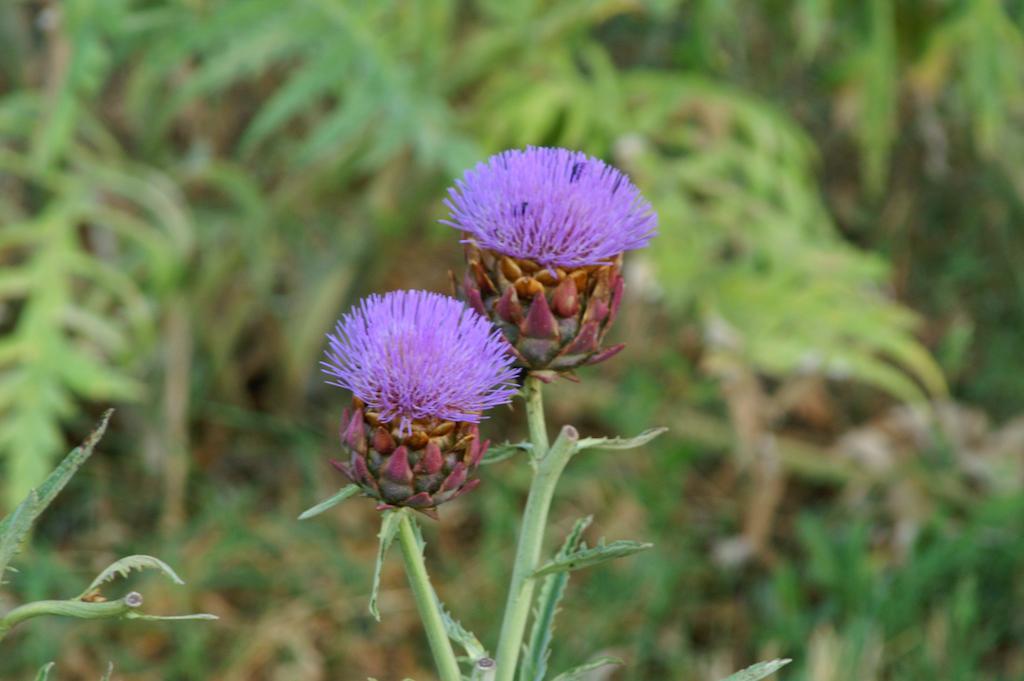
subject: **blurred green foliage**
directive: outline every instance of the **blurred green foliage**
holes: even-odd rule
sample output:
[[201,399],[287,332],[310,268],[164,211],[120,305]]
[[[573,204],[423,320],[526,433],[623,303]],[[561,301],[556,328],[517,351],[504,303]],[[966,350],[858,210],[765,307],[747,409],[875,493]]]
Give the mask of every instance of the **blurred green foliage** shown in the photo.
[[[596,569],[566,593],[551,670],[608,649],[630,662],[624,678],[719,678],[753,660],[782,654],[796,658],[785,679],[1022,678],[1024,623],[1007,605],[1022,593],[1021,480],[1012,465],[1013,424],[958,439],[963,419],[914,430],[911,444],[890,442],[883,474],[834,442],[852,426],[885,417],[896,402],[967,401],[1004,420],[1023,411],[1024,365],[1017,331],[1024,322],[1024,168],[1024,3],[1017,0],[610,0],[431,2],[316,0],[16,0],[0,5],[0,454],[4,509],[42,479],[66,443],[107,402],[130,402],[101,459],[42,529],[43,543],[11,586],[22,600],[60,593],[71,568],[122,553],[157,552],[195,577],[198,607],[224,615],[216,630],[97,632],[62,624],[26,627],[0,675],[26,679],[48,659],[76,660],[82,677],[99,678],[109,658],[131,678],[238,679],[430,676],[423,651],[393,652],[398,642],[416,641],[414,616],[396,574],[382,593],[383,625],[371,627],[365,610],[376,516],[348,504],[333,524],[294,526],[296,513],[334,490],[324,474],[342,395],[321,387],[316,367],[324,332],[354,296],[407,285],[443,290],[461,258],[454,233],[437,223],[445,188],[463,169],[499,149],[530,144],[562,144],[606,158],[628,172],[660,212],[661,234],[653,248],[628,259],[630,298],[619,333],[631,348],[606,369],[586,371],[584,387],[556,386],[556,419],[629,434],[665,422],[676,439],[629,458],[595,454],[570,471],[560,528],[589,512],[607,535],[653,540],[659,556]],[[485,487],[450,512],[428,541],[444,599],[480,636],[495,636],[488,603],[500,603],[524,483],[511,460],[489,469]],[[85,532],[99,556],[60,552],[66,536]],[[731,563],[722,541],[745,535],[751,555]],[[499,439],[508,428],[502,416],[488,426]]]

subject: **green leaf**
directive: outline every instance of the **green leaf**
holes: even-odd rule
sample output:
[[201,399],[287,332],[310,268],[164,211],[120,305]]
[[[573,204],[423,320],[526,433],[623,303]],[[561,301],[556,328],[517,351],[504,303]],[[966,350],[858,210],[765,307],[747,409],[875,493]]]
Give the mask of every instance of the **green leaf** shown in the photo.
[[38,504],[38,494],[34,489],[25,500],[15,509],[13,513],[4,520],[4,524],[0,531],[0,584],[3,584],[3,576],[12,558],[18,551],[25,537],[31,528],[33,520],[36,516],[36,508]]
[[564,556],[558,557],[536,570],[531,576],[535,578],[551,574],[575,570],[598,564],[615,558],[628,556],[653,547],[653,544],[628,540],[618,540],[607,544],[603,542],[592,548],[587,548],[585,544],[578,550]]
[[[569,579],[569,572],[565,571],[546,576],[540,587],[535,606],[533,623],[528,641],[526,645],[518,681],[542,681],[546,675],[555,617]],[[556,555],[556,560],[573,554],[581,545],[583,533],[593,520],[593,516],[586,516],[576,522]]]
[[[152,354],[159,291],[143,289],[158,271],[169,271],[161,262],[180,264],[186,259],[172,238],[190,218],[175,183],[156,171],[126,160],[118,142],[97,117],[67,115],[89,111],[88,101],[78,102],[82,61],[106,59],[107,43],[99,34],[100,24],[85,7],[125,5],[116,3],[69,4],[77,18],[68,22],[73,65],[53,93],[29,97],[34,121],[21,132],[26,144],[15,144],[0,160],[13,173],[14,191],[0,200],[4,223],[18,217],[14,237],[3,240],[20,251],[16,275],[30,278],[0,281],[0,292],[17,295],[20,310],[1,356],[0,392],[17,383],[17,401],[0,394],[0,456],[4,467],[2,504],[9,510],[42,481],[64,449],[63,426],[79,416],[81,402],[140,398],[145,386],[135,378],[139,363]],[[21,206],[28,186],[46,188],[35,207]],[[95,93],[104,87],[102,82],[91,82],[87,89]],[[97,239],[117,248],[96,248]],[[19,235],[23,232],[36,236],[28,242]],[[102,77],[103,68],[84,78]]]
[[582,678],[586,673],[607,665],[623,665],[622,659],[610,656],[601,656],[591,661],[560,674],[553,679],[553,681],[576,681]]
[[446,633],[451,640],[463,647],[467,655],[471,660],[475,661],[488,656],[488,652],[476,636],[461,625],[448,611],[435,593],[435,595]]
[[304,511],[298,518],[300,520],[305,520],[321,514],[360,492],[360,488],[354,484],[350,484],[340,490],[335,494],[329,498]]
[[790,663],[792,659],[777,659],[772,661],[760,662],[733,674],[721,681],[757,681],[773,674],[784,666]]
[[379,543],[373,579],[372,589],[369,604],[369,610],[372,616],[379,622],[381,618],[378,607],[378,595],[383,563],[386,554],[398,531],[403,511],[385,511],[382,516],[381,527],[378,537]]
[[579,450],[590,448],[596,448],[612,450],[626,450],[641,447],[667,431],[666,427],[655,428],[649,429],[634,437],[630,438],[621,438],[617,437],[611,438],[604,437],[598,438],[584,438],[579,441],[578,446]]
[[120,559],[103,570],[77,598],[82,598],[103,584],[111,581],[119,576],[123,578],[127,577],[132,570],[138,570],[153,569],[161,572],[177,585],[184,585],[184,581],[176,574],[172,568],[159,559],[146,555],[131,555]]
[[858,111],[856,132],[862,155],[861,169],[867,189],[877,195],[883,190],[885,180],[888,175],[888,166],[897,131],[898,89],[899,84],[897,79],[898,63],[895,9],[891,0],[872,0],[867,4],[869,17],[869,32],[863,41],[856,72],[861,80],[859,85],[860,106]]
[[[89,457],[104,434],[113,411],[109,408],[102,417],[98,425],[80,446],[72,450],[57,467],[33,493],[37,497],[37,501],[32,508],[28,523],[33,523],[52,501]],[[14,513],[0,521],[0,538],[5,537],[9,527],[13,522]]]
[[165,616],[144,614],[132,611],[124,615],[124,619],[144,621],[215,621],[220,618],[215,615],[207,613],[199,613],[193,614]]
[[51,661],[44,665],[38,672],[36,677],[36,681],[48,681],[50,672],[55,666],[55,662]]
[[493,464],[505,460],[522,452],[527,452],[531,450],[532,444],[528,442],[522,442],[514,443],[506,442],[488,448],[481,460],[481,465]]
[[[645,115],[636,123],[652,147],[634,169],[650,187],[661,218],[702,225],[699,233],[685,230],[660,235],[661,248],[651,252],[670,306],[680,318],[698,311],[712,359],[724,354],[741,368],[786,379],[813,372],[875,386],[906,400],[945,393],[941,371],[914,333],[915,315],[885,294],[890,282],[885,258],[849,246],[839,234],[814,180],[819,164],[813,141],[789,117],[756,98],[711,81],[648,72],[626,75],[627,94],[644,100]],[[869,76],[851,70],[851,95],[864,110],[856,123],[858,130],[884,122],[891,99],[885,86],[876,93],[865,81],[885,69],[874,69]],[[698,138],[715,140],[705,144],[694,144],[691,131],[708,127],[706,123],[679,124],[672,113],[701,102],[728,114],[731,123],[719,132],[708,130]],[[884,2],[863,3],[877,27],[870,29],[876,40],[892,28]],[[889,142],[884,134],[867,145],[877,149],[883,171]],[[721,250],[739,247],[744,256],[722,260]],[[689,151],[683,159],[667,152],[679,143]],[[864,63],[861,50],[848,63]],[[858,133],[863,148],[868,138]],[[883,45],[879,54],[893,52]]]

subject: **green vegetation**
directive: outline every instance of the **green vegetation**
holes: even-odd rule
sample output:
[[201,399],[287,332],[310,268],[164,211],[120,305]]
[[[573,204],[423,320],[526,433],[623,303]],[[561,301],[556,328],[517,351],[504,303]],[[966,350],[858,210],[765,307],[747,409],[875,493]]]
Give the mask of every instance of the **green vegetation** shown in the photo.
[[[146,582],[147,610],[216,612],[221,621],[190,627],[82,623],[45,618],[22,623],[5,638],[0,678],[28,679],[54,659],[53,678],[101,678],[112,660],[116,679],[431,679],[429,651],[405,645],[418,620],[399,565],[384,565],[378,600],[382,625],[366,613],[379,520],[366,500],[351,500],[311,524],[294,518],[345,484],[329,469],[343,397],[317,373],[324,335],[342,308],[367,291],[411,287],[445,290],[460,261],[453,231],[437,223],[444,189],[462,169],[500,149],[529,144],[561,145],[601,156],[629,173],[660,213],[661,234],[651,250],[627,258],[628,303],[615,333],[628,349],[579,385],[558,383],[547,398],[558,419],[598,432],[632,432],[667,424],[670,433],[635,451],[585,451],[567,469],[550,536],[566,537],[579,517],[593,515],[608,541],[641,536],[655,548],[575,574],[562,597],[550,660],[539,646],[536,663],[555,674],[598,652],[627,662],[612,678],[715,680],[762,658],[793,657],[777,678],[814,681],[1024,679],[1024,476],[1024,358],[1019,341],[1024,312],[1024,2],[1017,0],[609,0],[432,2],[325,0],[16,0],[0,4],[0,514],[13,512],[111,403],[119,410],[96,454],[44,516],[0,591],[0,613],[19,603],[65,597],[122,554],[158,554],[189,578],[185,589]],[[484,641],[494,641],[527,479],[512,448],[483,473],[482,489],[442,509],[443,523],[424,526],[439,597]],[[487,438],[518,443],[520,418],[498,416],[484,424]]]

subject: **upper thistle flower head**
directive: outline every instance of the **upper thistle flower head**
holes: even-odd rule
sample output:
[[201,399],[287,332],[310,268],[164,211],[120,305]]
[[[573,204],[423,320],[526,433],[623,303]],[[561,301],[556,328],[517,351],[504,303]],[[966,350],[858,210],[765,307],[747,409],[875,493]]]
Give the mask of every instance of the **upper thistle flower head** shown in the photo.
[[600,347],[621,302],[623,283],[620,270],[624,251],[645,247],[656,232],[657,219],[650,205],[622,172],[591,156],[562,148],[531,148],[501,152],[470,170],[450,190],[446,202],[451,218],[442,222],[463,231],[468,265],[462,288],[472,307],[496,323],[515,349],[517,365],[533,370],[564,371],[608,358],[623,346]]
[[527,259],[546,267],[574,268],[607,263],[625,251],[645,247],[655,234],[657,219],[651,206],[622,172],[598,159],[580,152],[557,148],[530,147],[525,150],[507,150],[467,171],[449,192],[446,203],[452,217],[444,223],[461,230],[478,247],[515,258]]
[[517,375],[507,343],[488,320],[451,297],[423,291],[400,291],[368,297],[340,319],[333,333],[328,335],[329,347],[321,364],[331,383],[348,389],[354,394],[353,406],[343,417],[341,439],[350,460],[335,463],[350,479],[387,506],[409,506],[431,513],[436,505],[472,488],[478,480],[468,480],[488,445],[479,439],[477,425],[485,410],[512,400]]

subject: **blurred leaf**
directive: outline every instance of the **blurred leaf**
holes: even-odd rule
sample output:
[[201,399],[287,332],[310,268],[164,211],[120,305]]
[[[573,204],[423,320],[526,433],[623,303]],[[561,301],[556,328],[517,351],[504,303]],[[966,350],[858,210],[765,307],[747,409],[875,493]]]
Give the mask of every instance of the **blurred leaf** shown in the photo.
[[[424,164],[451,164],[452,172],[474,158],[450,152],[468,143],[458,130],[448,102],[440,95],[435,63],[432,59],[410,60],[401,56],[433,51],[455,24],[440,19],[434,31],[423,31],[416,12],[405,12],[400,4],[388,2],[364,6],[318,0],[306,0],[281,13],[277,2],[257,0],[211,14],[184,5],[176,20],[184,28],[184,38],[159,35],[132,87],[131,99],[138,114],[150,107],[166,78],[196,53],[203,57],[161,112],[150,134],[161,134],[189,103],[212,96],[286,65],[290,67],[282,84],[252,120],[241,139],[241,153],[248,155],[286,139],[297,147],[291,162],[305,166],[323,161],[353,161],[372,171],[410,148]],[[294,136],[285,129],[295,119],[312,122],[302,140],[296,146]],[[319,114],[327,102],[328,111]]]
[[[756,370],[776,377],[819,371],[832,378],[862,381],[909,401],[946,393],[944,378],[934,359],[911,334],[918,320],[910,311],[886,297],[881,289],[887,272],[880,257],[851,248],[838,237],[812,176],[814,148],[802,131],[769,105],[726,87],[695,78],[681,79],[650,73],[633,75],[626,84],[646,114],[643,129],[652,139],[623,157],[640,184],[654,187],[652,199],[663,223],[692,225],[686,230],[661,230],[658,248],[650,252],[659,272],[657,283],[677,315],[695,310],[700,316],[709,353],[743,361]],[[667,153],[682,147],[688,154]]]
[[25,500],[8,516],[4,518],[3,525],[0,529],[0,584],[2,584],[4,575],[11,560],[18,551],[30,530],[36,514],[39,501],[37,493],[34,489]]
[[611,665],[622,665],[623,663],[621,659],[611,656],[601,656],[591,661],[555,676],[553,681],[577,681],[581,679],[586,678],[588,673],[601,667]]
[[[141,286],[146,274],[167,278],[178,268],[189,244],[187,213],[175,202],[179,199],[156,174],[125,162],[114,140],[89,117],[76,117],[68,140],[42,143],[45,150],[34,161],[18,150],[32,129],[19,127],[10,133],[15,141],[10,150],[0,145],[9,163],[11,196],[26,196],[29,186],[47,187],[27,216],[20,216],[15,238],[0,245],[0,258],[18,260],[17,277],[0,283],[0,291],[20,310],[12,322],[6,352],[0,352],[0,386],[8,386],[10,394],[0,387],[0,454],[6,467],[2,494],[10,507],[44,478],[54,456],[63,446],[60,426],[77,413],[80,400],[128,400],[140,398],[144,388],[127,366],[143,357],[153,334],[153,304]],[[26,109],[40,115],[46,103],[39,97],[25,100]],[[109,156],[96,159],[100,149]]]
[[773,674],[792,661],[788,659],[778,659],[772,661],[757,663],[726,678],[722,681],[758,681]]
[[891,0],[870,0],[866,5],[868,16],[868,33],[849,70],[856,80],[857,106],[855,128],[862,155],[862,170],[868,191],[876,195],[881,193],[888,174],[888,165],[897,130],[898,70],[894,10]]
[[794,3],[794,13],[795,31],[798,37],[798,52],[805,59],[810,59],[821,48],[830,29],[834,0],[798,0]]
[[991,157],[997,157],[1008,140],[1021,135],[1019,129],[1011,124],[1010,118],[1022,111],[1024,100],[1019,84],[1024,75],[1024,33],[999,0],[977,0],[960,6],[951,18],[941,24],[928,35],[928,46],[923,56],[915,66],[915,83],[928,97],[937,98],[951,79],[950,66],[958,67],[959,81],[954,84],[963,89],[963,99],[973,119],[973,133],[975,144],[981,152]]
[[36,681],[48,681],[50,672],[55,666],[55,662],[50,661],[46,664],[40,668],[36,676]]

